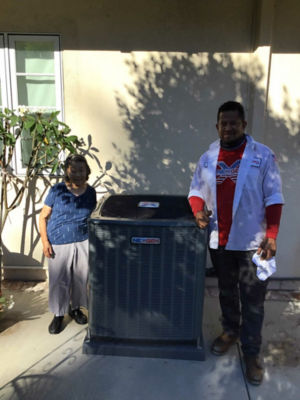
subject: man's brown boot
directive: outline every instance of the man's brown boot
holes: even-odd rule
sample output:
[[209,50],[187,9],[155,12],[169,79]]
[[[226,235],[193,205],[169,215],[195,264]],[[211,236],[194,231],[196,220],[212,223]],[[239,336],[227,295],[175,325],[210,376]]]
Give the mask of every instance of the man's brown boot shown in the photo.
[[260,385],[263,379],[264,370],[259,360],[259,357],[255,355],[244,355],[244,358],[246,370],[246,377],[248,382],[253,385]]
[[215,355],[221,356],[222,355],[226,353],[232,345],[236,343],[238,339],[238,335],[232,335],[228,334],[224,331],[222,334],[215,339],[211,347],[211,352]]

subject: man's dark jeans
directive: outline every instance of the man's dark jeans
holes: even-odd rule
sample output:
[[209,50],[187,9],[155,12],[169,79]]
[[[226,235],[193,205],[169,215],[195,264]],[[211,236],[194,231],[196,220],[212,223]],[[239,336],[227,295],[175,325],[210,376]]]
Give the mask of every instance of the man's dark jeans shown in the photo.
[[[260,281],[256,275],[256,266],[252,261],[252,257],[255,251],[234,251],[226,250],[220,246],[218,250],[210,249],[210,255],[218,277],[219,295],[220,304],[222,312],[222,324],[225,332],[239,335],[243,353],[250,355],[255,355],[259,353],[261,344],[261,334],[264,316],[264,303],[268,280],[264,281]],[[239,323],[242,316],[242,324]]]

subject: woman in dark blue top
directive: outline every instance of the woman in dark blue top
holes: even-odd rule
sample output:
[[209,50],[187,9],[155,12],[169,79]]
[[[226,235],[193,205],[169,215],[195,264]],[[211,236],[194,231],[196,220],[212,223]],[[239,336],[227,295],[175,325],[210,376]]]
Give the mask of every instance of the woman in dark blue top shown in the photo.
[[51,188],[45,200],[45,204],[41,212],[39,220],[39,226],[44,255],[48,258],[49,284],[49,308],[54,313],[54,317],[49,327],[49,333],[54,334],[61,332],[64,315],[69,311],[69,315],[79,324],[85,324],[88,320],[79,307],[87,307],[88,248],[88,237],[87,220],[96,205],[96,191],[87,184],[90,169],[84,157],[80,155],[72,155],[67,158],[64,166],[65,174],[64,182],[58,183]]

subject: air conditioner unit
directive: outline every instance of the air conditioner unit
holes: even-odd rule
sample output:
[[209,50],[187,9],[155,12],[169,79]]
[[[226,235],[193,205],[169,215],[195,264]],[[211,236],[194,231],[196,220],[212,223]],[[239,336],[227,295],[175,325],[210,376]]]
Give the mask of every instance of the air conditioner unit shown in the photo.
[[128,195],[113,195],[104,202],[97,214],[93,214],[89,221],[89,312],[88,333],[84,341],[83,352],[89,354],[121,355],[203,360],[204,354],[202,328],[202,318],[206,253],[206,232],[197,227],[186,196]]

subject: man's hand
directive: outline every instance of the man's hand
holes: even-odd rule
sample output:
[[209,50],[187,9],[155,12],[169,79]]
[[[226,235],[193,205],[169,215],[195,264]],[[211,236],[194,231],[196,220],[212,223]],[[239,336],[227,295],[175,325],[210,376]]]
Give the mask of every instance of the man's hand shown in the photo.
[[277,247],[276,244],[276,240],[274,239],[265,237],[262,241],[259,248],[258,247],[257,254],[259,254],[260,255],[262,259],[264,259],[268,260],[274,256],[275,256]]
[[48,258],[51,258],[53,254],[54,253],[51,245],[49,241],[45,241],[44,243],[43,241],[43,251],[44,255]]
[[202,229],[206,228],[206,227],[209,223],[209,218],[212,213],[212,211],[204,210],[202,211],[198,211],[195,217],[196,221],[196,224]]

